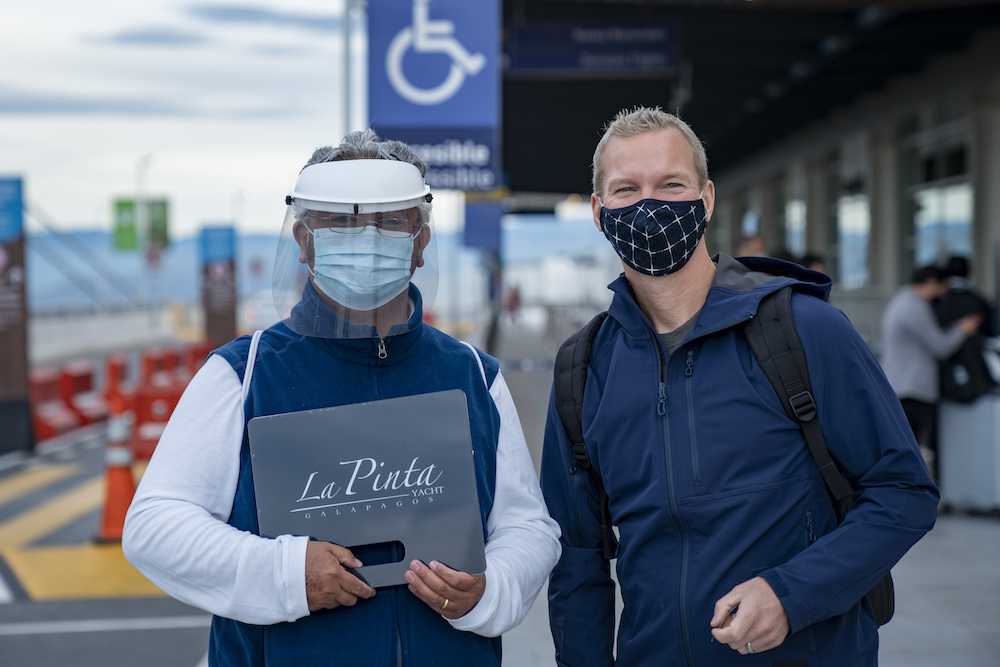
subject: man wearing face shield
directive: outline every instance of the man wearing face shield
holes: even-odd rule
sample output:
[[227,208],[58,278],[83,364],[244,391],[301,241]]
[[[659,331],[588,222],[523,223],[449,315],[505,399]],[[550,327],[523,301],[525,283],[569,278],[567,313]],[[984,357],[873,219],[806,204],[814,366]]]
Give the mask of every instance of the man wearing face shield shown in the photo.
[[[611,286],[613,301],[591,344],[580,421],[590,468],[580,466],[554,397],[550,403],[542,459],[542,488],[549,509],[562,528],[562,555],[549,580],[549,612],[559,665],[645,665],[876,666],[878,635],[867,593],[935,522],[937,495],[895,395],[870,351],[844,316],[826,303],[830,277],[778,259],[709,255],[704,236],[716,201],[703,146],[687,124],[657,108],[622,111],[609,125],[594,154],[593,220],[623,261],[623,274]],[[831,456],[854,490],[853,504],[841,524],[798,422],[791,420],[748,343],[743,328],[756,316],[763,298],[791,285],[791,321],[804,347],[817,419]],[[624,605],[614,651],[615,597],[608,558],[614,556]],[[620,545],[602,535],[601,486],[607,494],[610,523],[619,529]]]
[[[123,546],[127,559],[168,594],[215,614],[210,638],[209,665],[500,665],[500,635],[521,621],[559,555],[558,529],[545,508],[511,397],[496,360],[421,322],[436,289],[436,261],[424,164],[404,143],[380,140],[371,130],[349,134],[339,146],[318,149],[302,171],[290,196],[274,272],[275,305],[286,318],[262,333],[246,397],[242,394],[251,340],[244,336],[215,351],[192,381],[166,427],[127,516]],[[460,388],[467,396],[487,566],[482,576],[454,571],[441,563],[412,561],[404,585],[373,590],[349,571],[365,562],[392,562],[395,546],[377,546],[354,552],[338,545],[285,535],[269,540],[258,535],[252,468],[245,425],[253,417],[401,397]]]
[[[309,164],[301,173],[293,193],[287,197],[288,211],[276,262],[275,293],[279,309],[295,304],[288,325],[304,335],[328,338],[369,338],[375,327],[380,359],[388,355],[383,341],[390,332],[401,333],[409,329],[413,305],[420,302],[426,310],[433,301],[438,277],[430,224],[431,194],[419,167],[392,154],[388,159],[337,159]],[[403,144],[392,145],[392,149],[419,161]],[[421,287],[413,295],[407,290],[412,280]],[[325,317],[321,304],[332,311],[335,317]],[[306,298],[297,304],[302,287],[306,286]],[[358,151],[343,150],[336,155],[354,154]]]

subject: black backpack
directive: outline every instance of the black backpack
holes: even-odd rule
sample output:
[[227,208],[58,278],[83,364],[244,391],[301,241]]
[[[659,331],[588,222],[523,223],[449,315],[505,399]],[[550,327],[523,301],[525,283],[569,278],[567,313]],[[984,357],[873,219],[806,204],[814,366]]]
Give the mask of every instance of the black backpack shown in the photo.
[[960,349],[948,359],[939,363],[941,396],[946,399],[964,403],[970,403],[993,390],[996,386],[983,355],[983,337],[977,334],[965,340]]
[[[817,416],[816,405],[812,395],[804,352],[795,328],[790,305],[792,286],[788,286],[763,297],[756,315],[744,324],[744,333],[760,365],[771,382],[789,417],[800,425],[811,453],[820,471],[832,501],[839,525],[853,501],[853,489],[836,466],[827,449]],[[606,311],[596,316],[578,332],[564,342],[557,353],[554,371],[554,390],[556,407],[571,442],[576,465],[590,473],[597,490],[601,506],[601,531],[605,559],[617,557],[618,541],[613,532],[608,499],[599,475],[592,467],[582,434],[582,404],[592,343],[597,332],[607,316]],[[867,594],[880,627],[892,618],[894,610],[894,591],[891,574],[887,574]]]
[[965,340],[960,348],[948,359],[940,362],[940,385],[942,397],[954,401],[968,403],[993,390],[997,385],[992,376],[983,355],[985,338],[995,333],[991,307],[985,299],[970,289],[952,288],[933,305],[939,324],[945,329],[961,318],[972,313],[979,313],[985,318],[979,332]]

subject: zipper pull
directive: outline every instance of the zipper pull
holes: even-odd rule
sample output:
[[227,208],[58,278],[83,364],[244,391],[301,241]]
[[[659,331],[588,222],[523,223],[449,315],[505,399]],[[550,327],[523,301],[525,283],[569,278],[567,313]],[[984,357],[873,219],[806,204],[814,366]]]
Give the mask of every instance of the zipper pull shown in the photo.
[[657,413],[661,416],[665,414],[665,400],[666,402],[665,386],[664,382],[660,382],[658,390],[658,400]]
[[685,376],[690,377],[693,375],[693,351],[689,349],[686,364]]
[[383,360],[387,358],[387,352],[385,344],[384,339],[380,337],[378,343],[378,358]]

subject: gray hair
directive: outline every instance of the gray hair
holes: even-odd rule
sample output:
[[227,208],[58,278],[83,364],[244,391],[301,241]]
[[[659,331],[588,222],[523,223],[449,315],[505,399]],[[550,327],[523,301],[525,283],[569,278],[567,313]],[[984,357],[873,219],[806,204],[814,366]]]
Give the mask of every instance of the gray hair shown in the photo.
[[629,137],[653,131],[670,128],[676,129],[690,144],[694,158],[694,164],[698,180],[699,189],[704,189],[708,179],[707,156],[703,145],[688,124],[676,116],[663,111],[659,107],[651,108],[638,106],[633,109],[620,111],[606,127],[593,156],[593,191],[599,199],[603,199],[603,181],[604,175],[603,154],[612,137]]
[[[385,159],[411,163],[419,169],[422,177],[426,176],[427,166],[406,143],[396,140],[381,140],[371,128],[365,130],[352,132],[345,136],[338,146],[325,146],[316,149],[303,168],[319,163],[358,159]],[[431,202],[423,202],[418,205],[420,224],[426,224],[430,218]]]

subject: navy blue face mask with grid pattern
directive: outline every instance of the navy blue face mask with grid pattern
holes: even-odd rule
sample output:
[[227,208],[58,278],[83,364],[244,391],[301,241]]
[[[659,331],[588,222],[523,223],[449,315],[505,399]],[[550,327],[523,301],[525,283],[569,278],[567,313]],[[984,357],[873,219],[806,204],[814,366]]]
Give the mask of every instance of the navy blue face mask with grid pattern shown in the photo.
[[601,223],[603,232],[624,262],[636,271],[653,276],[661,276],[675,272],[685,265],[703,236],[707,223],[707,215],[703,200],[683,201],[662,201],[654,199],[645,199],[626,207],[617,209],[601,208]]

